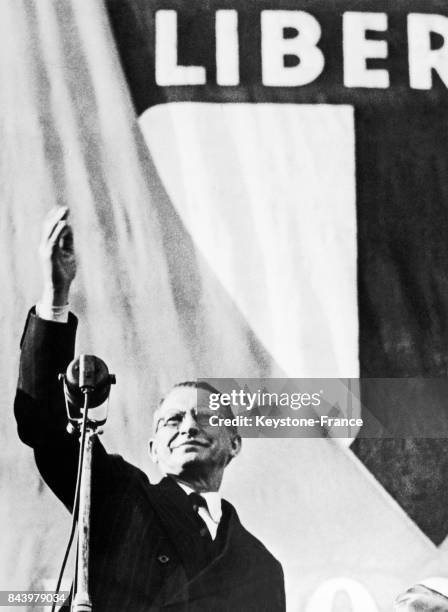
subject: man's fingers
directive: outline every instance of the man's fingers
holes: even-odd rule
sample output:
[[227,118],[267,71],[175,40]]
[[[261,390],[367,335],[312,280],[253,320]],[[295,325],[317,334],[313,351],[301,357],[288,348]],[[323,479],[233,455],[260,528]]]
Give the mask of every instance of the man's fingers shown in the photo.
[[59,234],[59,237],[57,242],[58,246],[64,254],[71,254],[73,251],[73,233],[72,229],[70,225],[66,225]]
[[52,232],[49,237],[43,240],[41,244],[41,254],[48,256],[54,253],[56,249],[60,249],[62,253],[71,253],[73,250],[73,232],[71,227],[65,219],[59,221],[54,227]]
[[60,220],[55,226],[52,233],[50,235],[48,241],[49,245],[54,246],[59,245],[59,243],[64,234],[71,232],[71,228],[66,220]]
[[69,211],[67,207],[59,207],[54,209],[47,215],[42,234],[42,238],[39,251],[44,278],[44,286],[47,293],[45,299],[49,299],[55,305],[59,304],[60,298],[66,301],[73,280],[76,274],[76,260],[73,242],[73,231],[68,222]]
[[43,242],[47,241],[53,233],[57,226],[59,222],[67,219],[69,215],[69,211],[68,207],[59,206],[50,210],[48,214],[44,223],[43,238]]

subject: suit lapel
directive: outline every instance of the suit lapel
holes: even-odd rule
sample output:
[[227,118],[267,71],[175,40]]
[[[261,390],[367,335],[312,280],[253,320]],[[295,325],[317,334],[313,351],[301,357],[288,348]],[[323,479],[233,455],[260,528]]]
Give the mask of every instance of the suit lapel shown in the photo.
[[223,500],[223,515],[219,528],[220,546],[215,548],[216,554],[207,565],[207,549],[201,536],[197,521],[187,495],[171,478],[164,478],[159,484],[145,487],[147,496],[174,547],[177,551],[188,578],[186,582],[180,580],[177,588],[173,589],[164,605],[170,606],[209,597],[213,597],[228,585],[229,573],[233,576],[232,584],[236,585],[235,578],[240,576],[242,584],[247,581],[249,568],[253,565],[252,555],[255,551],[247,542],[248,534],[241,524],[235,510],[231,504]]
[[158,485],[153,485],[146,489],[153,507],[168,536],[179,555],[181,562],[189,577],[196,575],[203,568],[206,561],[206,551],[202,537],[201,537],[197,520],[186,493],[170,478],[166,477]]
[[[242,526],[235,510],[231,504],[223,500],[223,516],[219,528],[221,532],[218,536],[221,540],[221,547],[216,549],[216,554],[209,564],[189,580],[187,588],[174,593],[169,601],[170,605],[183,603],[209,597],[213,599],[219,591],[228,589],[230,572],[233,577],[240,576],[242,583],[247,581],[247,572],[251,564],[250,554],[252,549],[247,548],[246,531]],[[236,584],[234,579],[231,584]]]

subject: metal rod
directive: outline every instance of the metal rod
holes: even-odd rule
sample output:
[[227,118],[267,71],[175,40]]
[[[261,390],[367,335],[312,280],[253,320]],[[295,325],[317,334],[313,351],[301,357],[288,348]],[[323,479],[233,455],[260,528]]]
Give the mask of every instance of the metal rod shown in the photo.
[[89,560],[90,526],[91,490],[92,454],[92,449],[94,440],[96,435],[95,430],[87,426],[84,453],[82,460],[78,523],[78,556],[77,579],[77,587],[72,608],[74,612],[92,612],[92,605],[89,594]]

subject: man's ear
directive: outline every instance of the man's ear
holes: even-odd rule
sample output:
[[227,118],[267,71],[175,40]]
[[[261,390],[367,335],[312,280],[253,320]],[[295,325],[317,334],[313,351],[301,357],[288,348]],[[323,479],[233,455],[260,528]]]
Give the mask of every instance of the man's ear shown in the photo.
[[155,441],[153,437],[149,440],[148,447],[149,456],[156,465],[158,463],[157,446]]
[[231,445],[229,454],[229,458],[228,463],[241,452],[242,442],[240,435],[236,434],[232,436],[230,441]]

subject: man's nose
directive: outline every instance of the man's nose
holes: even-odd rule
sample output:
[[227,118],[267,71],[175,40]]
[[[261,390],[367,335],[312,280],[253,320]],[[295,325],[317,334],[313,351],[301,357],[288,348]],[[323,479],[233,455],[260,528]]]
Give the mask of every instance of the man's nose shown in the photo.
[[199,428],[195,418],[192,413],[186,413],[181,423],[179,430],[181,433],[185,433],[191,435],[195,435],[199,432]]

